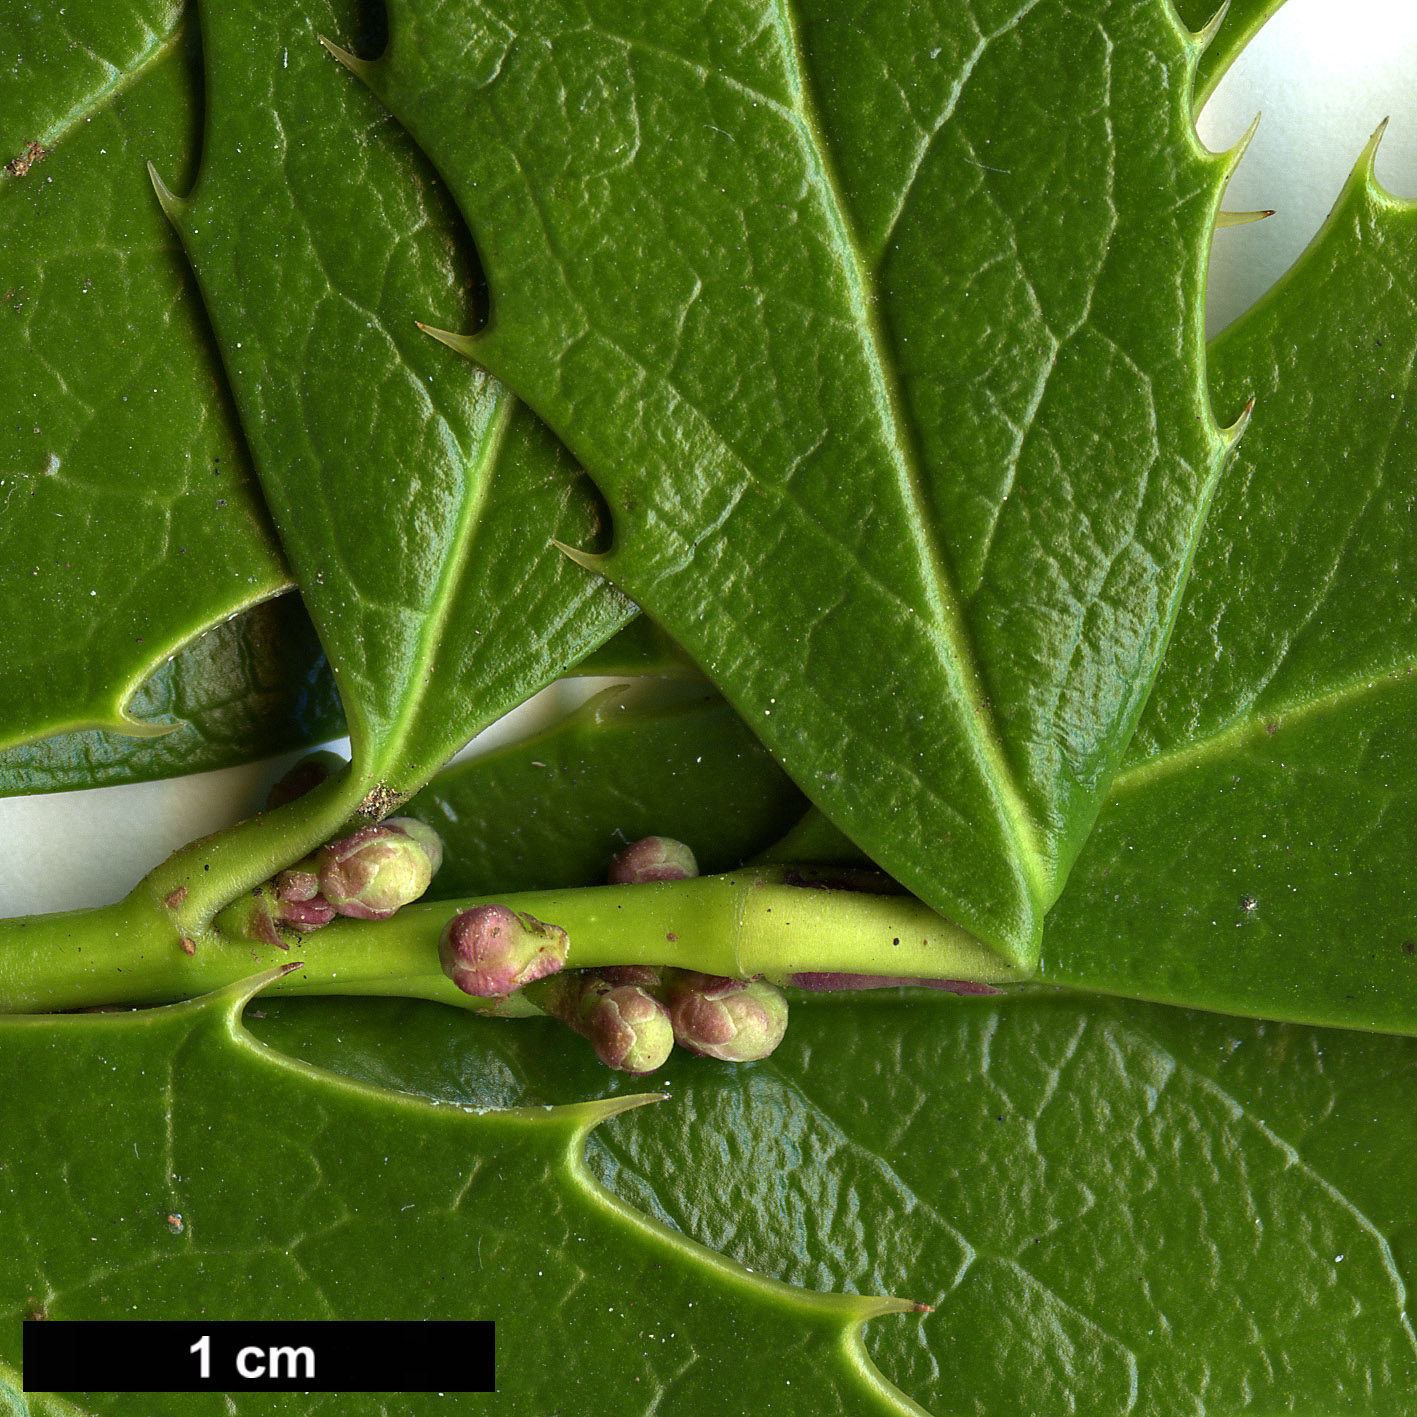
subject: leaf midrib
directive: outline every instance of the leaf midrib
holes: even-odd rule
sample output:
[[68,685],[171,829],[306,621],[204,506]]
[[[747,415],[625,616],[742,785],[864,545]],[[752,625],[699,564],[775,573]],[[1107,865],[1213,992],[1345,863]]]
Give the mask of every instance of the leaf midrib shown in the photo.
[[[425,619],[407,681],[410,685],[429,682],[427,672],[443,642],[447,626],[454,610],[457,589],[462,583],[472,556],[477,531],[490,496],[499,458],[517,402],[506,392],[476,453],[466,462],[466,477],[477,485],[465,488],[462,506],[451,540],[453,552],[447,557],[433,597],[434,609]],[[424,698],[421,694],[404,694],[402,711],[392,722],[383,742],[374,747],[374,756],[384,761],[379,771],[387,771],[390,760],[396,760],[419,725]]]
[[[181,42],[186,31],[186,20],[179,20],[166,35],[158,35],[154,44],[138,54],[126,69],[110,65],[113,72],[107,81],[32,139],[51,153],[77,131],[84,122],[107,109],[173,53]],[[0,191],[15,183],[0,183]]]
[[811,68],[806,62],[793,0],[775,0],[794,108],[790,112],[800,125],[809,150],[815,156],[824,205],[836,229],[856,321],[866,333],[879,406],[893,435],[896,467],[903,483],[903,500],[912,513],[906,520],[923,564],[934,576],[923,578],[932,617],[948,652],[939,658],[959,700],[966,706],[965,722],[984,775],[996,795],[1001,819],[1012,835],[1020,868],[1039,901],[1047,898],[1044,852],[1039,848],[1037,827],[1004,749],[1002,731],[985,692],[975,649],[950,575],[943,545],[921,509],[928,506],[917,436],[894,375],[872,264],[863,252],[817,102]]

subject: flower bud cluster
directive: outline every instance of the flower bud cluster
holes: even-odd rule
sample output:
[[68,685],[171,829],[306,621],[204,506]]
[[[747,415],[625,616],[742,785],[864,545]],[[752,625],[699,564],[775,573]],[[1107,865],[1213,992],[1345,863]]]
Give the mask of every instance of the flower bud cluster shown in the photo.
[[[445,926],[439,942],[443,972],[464,992],[488,1004],[478,1011],[490,1012],[516,994],[588,1039],[601,1063],[637,1075],[655,1071],[666,1062],[675,1043],[694,1053],[731,1062],[754,1061],[768,1056],[781,1042],[787,1022],[787,1004],[780,990],[761,980],[734,979],[654,966],[632,966],[566,971],[570,943],[564,931],[498,904],[483,904],[458,913]],[[682,841],[650,836],[631,845],[614,859],[608,876],[612,885],[642,885],[698,876],[694,853]]]
[[391,818],[379,824],[371,824],[330,843],[225,909],[217,918],[218,926],[236,937],[287,949],[283,932],[309,933],[326,925],[340,915],[355,919],[383,920],[424,894],[442,861],[442,841],[433,829],[413,818]]

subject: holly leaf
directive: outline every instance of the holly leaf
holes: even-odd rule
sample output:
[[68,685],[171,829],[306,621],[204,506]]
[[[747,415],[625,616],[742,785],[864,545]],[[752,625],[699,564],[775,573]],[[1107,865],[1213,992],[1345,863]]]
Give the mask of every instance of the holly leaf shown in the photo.
[[[1262,1017],[1417,1032],[1417,906],[1407,865],[1417,833],[1417,791],[1409,750],[1417,709],[1417,623],[1408,589],[1417,575],[1417,540],[1411,520],[1417,447],[1412,428],[1413,288],[1417,283],[1417,208],[1384,192],[1373,177],[1374,139],[1323,228],[1287,277],[1210,345],[1210,371],[1219,408],[1236,412],[1254,398],[1255,412],[1196,551],[1192,580],[1151,699],[1093,832],[1046,924],[1040,981]],[[855,859],[859,853],[815,813],[770,853],[773,859]]]
[[524,406],[419,333],[415,316],[466,319],[477,276],[451,206],[414,148],[371,97],[348,83],[315,40],[319,29],[350,26],[353,6],[315,1],[277,11],[256,4],[202,6],[209,116],[198,183],[189,199],[159,189],[197,270],[271,513],[330,661],[346,712],[363,812],[376,817],[398,805],[476,732],[598,646],[633,615],[633,606],[555,551],[554,537],[594,538],[599,514],[590,487]]
[[1417,445],[1411,426],[1411,362],[1417,355],[1411,290],[1417,275],[1417,209],[1382,192],[1373,175],[1374,139],[1314,243],[1284,281],[1213,343],[1211,368],[1220,407],[1256,398],[1256,416],[1197,551],[1193,583],[1153,696],[1108,804],[1049,925],[1044,977],[1247,1013],[1407,1031],[1417,1026],[1417,910],[1406,864],[1417,827],[1417,788],[1411,773],[1417,622],[1407,589],[1417,571],[1417,539],[1411,524]]
[[1015,962],[1035,961],[1042,920],[1090,826],[1152,681],[1226,444],[1204,394],[1200,297],[1211,225],[1228,162],[1199,148],[1189,99],[1199,45],[1162,6],[1033,4],[931,13],[862,7],[851,16],[809,3],[710,9],[692,18],[654,6],[450,5],[397,0],[385,57],[354,67],[405,123],[449,183],[484,256],[493,309],[486,331],[449,342],[508,383],[542,415],[595,477],[614,514],[614,547],[592,561],[684,644],[814,800],[892,874]]
[[[1179,1408],[1404,1412],[1417,1366],[1410,1312],[1414,1132],[1409,1098],[1417,1072],[1417,1041],[1223,1018],[1153,1005],[1063,998],[1052,994],[796,1002],[785,1042],[764,1064],[731,1068],[678,1054],[659,1077],[674,1106],[623,1114],[593,1133],[586,1151],[590,1170],[625,1202],[753,1269],[798,1284],[856,1293],[917,1291],[935,1312],[870,1324],[865,1343],[882,1370],[937,1417],[1035,1412],[1152,1413]],[[420,1002],[271,1000],[253,1025],[267,1041],[308,1061],[448,1104],[500,1107],[562,1103],[589,1088],[629,1096],[634,1080],[604,1078],[583,1042],[548,1020],[476,1020]]]
[[[337,1077],[268,1050],[246,1032],[239,1015],[257,981],[190,1004],[121,1015],[0,1019],[0,1074],[34,1104],[11,1107],[0,1151],[0,1247],[9,1258],[0,1281],[0,1359],[16,1365],[22,1316],[184,1318],[298,1317],[496,1319],[498,1392],[458,1397],[460,1411],[545,1411],[569,1401],[586,1414],[616,1414],[657,1402],[690,1412],[708,1404],[728,1383],[759,1411],[921,1412],[881,1378],[861,1351],[859,1331],[866,1318],[912,1308],[902,1301],[813,1294],[755,1276],[614,1200],[586,1172],[581,1147],[596,1124],[653,1094],[552,1109],[485,1110],[446,1106]],[[427,1410],[419,1392],[366,1394],[60,1394],[95,1415],[304,1412],[391,1414]],[[48,1103],[55,1096],[71,1099],[62,1120]]]
[[0,17],[4,102],[0,107],[0,243],[6,254],[0,288],[0,484],[0,592],[8,623],[0,648],[0,748],[90,726],[128,735],[165,733],[133,703],[143,681],[203,630],[290,584],[253,479],[187,265],[143,178],[142,158],[155,155],[174,172],[185,172],[194,154],[198,112],[192,84],[195,53],[174,6],[74,7],[82,13],[57,15],[10,5]]

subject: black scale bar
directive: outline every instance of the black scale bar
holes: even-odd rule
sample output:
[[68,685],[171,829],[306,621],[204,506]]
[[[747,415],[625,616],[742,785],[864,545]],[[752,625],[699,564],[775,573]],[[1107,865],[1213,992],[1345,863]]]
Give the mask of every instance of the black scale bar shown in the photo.
[[494,1322],[488,1321],[300,1321],[218,1322],[166,1321],[26,1321],[23,1325],[23,1377],[26,1392],[239,1392],[244,1391],[469,1393],[495,1391]]

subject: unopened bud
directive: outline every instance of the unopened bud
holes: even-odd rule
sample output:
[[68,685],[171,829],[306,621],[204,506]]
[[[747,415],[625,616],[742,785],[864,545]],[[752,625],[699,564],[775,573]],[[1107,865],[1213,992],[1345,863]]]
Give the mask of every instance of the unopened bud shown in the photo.
[[444,852],[443,844],[439,835],[435,829],[417,818],[404,816],[385,818],[384,826],[402,831],[421,847],[428,856],[431,874],[436,875],[442,864]]
[[667,837],[651,836],[635,842],[614,858],[607,877],[610,885],[636,884],[694,878],[700,873],[692,850],[684,843]]
[[349,765],[339,754],[326,750],[318,750],[297,761],[269,790],[266,806],[268,810],[284,805],[305,795],[330,777],[344,770]]
[[621,966],[561,974],[529,989],[526,994],[539,1009],[565,1023],[591,1043],[599,1060],[613,1069],[638,1074],[653,1072],[663,1065],[672,1050],[674,1035],[667,1008],[647,986],[658,983],[660,970],[648,967]]
[[336,912],[320,893],[320,883],[316,868],[318,864],[315,858],[310,858],[283,872],[276,877],[274,885],[278,923],[302,933],[313,931],[331,922]]
[[279,903],[271,883],[265,883],[238,898],[217,914],[213,922],[218,929],[234,938],[283,949],[289,948],[277,929]]
[[[418,838],[404,827],[412,819],[392,819],[388,822],[364,827],[349,836],[328,844],[317,854],[319,893],[336,913],[358,919],[386,919],[423,894],[430,884],[434,868],[434,855],[420,838],[427,834],[436,835],[422,823],[417,823]],[[441,842],[436,843],[436,858],[441,863]]]
[[674,1044],[674,1032],[666,1006],[637,984],[613,985],[604,980],[592,980],[583,989],[580,1007],[580,1030],[591,1043],[600,1061],[613,1069],[634,1074],[645,1074],[658,1070],[667,1060]]
[[710,976],[691,971],[675,971],[665,985],[666,998],[676,1042],[694,1053],[730,1062],[757,1061],[773,1053],[785,1034],[788,1010],[786,1000],[777,988],[765,982]]
[[443,971],[462,991],[474,997],[497,998],[508,995],[528,984],[563,969],[570,944],[565,931],[495,903],[472,907],[455,915],[442,930],[439,947]]

